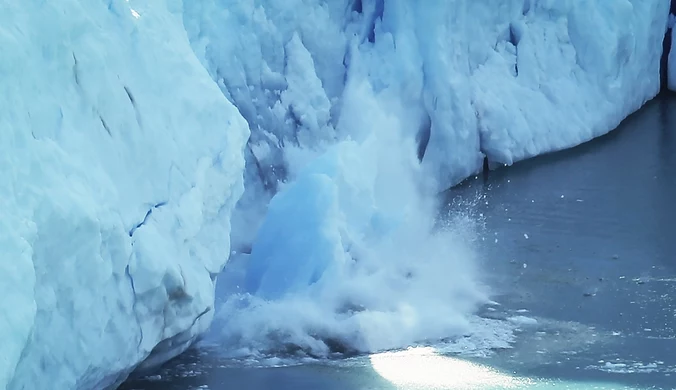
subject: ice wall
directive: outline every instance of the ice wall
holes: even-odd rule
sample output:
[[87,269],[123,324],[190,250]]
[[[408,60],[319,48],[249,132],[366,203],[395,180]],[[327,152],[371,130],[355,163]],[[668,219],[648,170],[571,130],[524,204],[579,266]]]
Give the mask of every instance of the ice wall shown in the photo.
[[375,25],[375,47],[379,57],[393,58],[392,54],[409,51],[396,57],[400,68],[397,73],[390,72],[383,84],[391,85],[398,80],[421,80],[415,89],[409,89],[412,98],[419,98],[431,119],[430,140],[423,162],[442,185],[448,185],[479,169],[479,162],[484,154],[492,164],[508,164],[543,153],[573,146],[609,131],[659,91],[659,69],[662,40],[666,25],[669,2],[664,0],[642,1],[514,1],[496,3],[483,1],[427,2],[385,1],[382,24]]
[[236,104],[253,129],[248,149],[247,187],[242,209],[257,210],[246,215],[239,213],[233,222],[244,237],[232,237],[237,241],[250,242],[265,208],[255,201],[268,198],[314,154],[297,151],[322,151],[327,145],[354,134],[336,129],[336,121],[345,102],[342,96],[343,86],[349,77],[366,74],[376,91],[387,90],[406,103],[408,109],[398,115],[407,120],[411,137],[418,138],[426,176],[436,179],[438,189],[447,188],[481,169],[484,156],[493,165],[508,164],[543,153],[571,147],[612,130],[619,122],[658,93],[661,47],[667,23],[669,0],[576,1],[512,0],[500,2],[459,0],[414,2],[399,0],[346,0],[327,2],[316,0],[212,0],[184,4],[186,21],[194,49],[228,98]]
[[182,351],[211,321],[213,314],[213,281],[229,255],[230,213],[242,191],[243,148],[248,135],[247,124],[223,95],[191,51],[183,25],[180,2],[159,0],[141,1],[57,1],[22,0],[0,2],[0,48],[0,176],[0,230],[2,259],[0,265],[0,389],[100,389],[116,384],[146,358],[148,364],[167,359]]
[[[192,47],[226,96],[238,107],[253,129],[248,146],[247,188],[236,219],[234,239],[244,247],[253,242],[245,287],[255,298],[247,313],[233,302],[226,321],[232,341],[269,334],[317,349],[312,336],[321,333],[364,351],[374,347],[365,329],[384,330],[402,318],[424,318],[429,334],[441,334],[463,321],[442,325],[431,322],[423,303],[407,301],[407,296],[454,296],[436,310],[448,309],[449,317],[462,317],[467,313],[449,306],[471,308],[478,303],[480,294],[469,281],[460,291],[444,291],[443,286],[418,280],[401,282],[401,264],[417,264],[421,257],[410,249],[417,244],[398,237],[419,237],[418,243],[434,241],[433,212],[419,209],[421,216],[402,213],[395,205],[426,203],[434,192],[453,185],[479,171],[485,158],[493,167],[576,145],[608,132],[660,91],[660,60],[669,7],[669,0],[509,0],[500,2],[468,0],[350,0],[326,2],[319,0],[213,0],[183,4]],[[378,286],[353,299],[348,275],[365,275],[380,267],[395,276],[370,280]],[[409,313],[380,305],[386,296],[395,297],[400,282],[413,289],[395,299],[413,309]],[[439,267],[443,266],[444,248],[433,246],[424,256]],[[398,180],[384,180],[393,165],[407,167]],[[270,313],[298,312],[291,324],[284,324]],[[413,326],[399,342],[410,342],[426,332]],[[336,334],[349,327],[340,321],[353,321],[356,335]],[[389,255],[363,254],[363,247],[378,248]],[[375,313],[382,315],[378,327],[363,318]],[[469,254],[455,264],[458,269],[470,268]],[[422,162],[415,169],[408,164],[416,154]],[[413,234],[415,226],[425,226],[423,238]],[[267,202],[279,190],[266,216]],[[384,160],[375,157],[398,155],[400,159]],[[340,301],[359,311],[342,310]],[[463,254],[466,248],[459,244],[453,251]],[[304,322],[302,312],[314,313]],[[356,179],[350,169],[364,173]],[[402,191],[402,186],[422,193]],[[354,153],[365,155],[353,161]],[[242,334],[231,334],[238,326]]]

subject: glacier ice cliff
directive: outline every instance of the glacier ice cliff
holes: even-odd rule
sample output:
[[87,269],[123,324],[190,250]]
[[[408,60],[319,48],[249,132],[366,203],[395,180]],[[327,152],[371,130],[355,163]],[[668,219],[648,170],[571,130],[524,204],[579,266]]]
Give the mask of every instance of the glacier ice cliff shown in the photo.
[[242,191],[243,150],[248,134],[247,124],[219,90],[192,53],[183,25],[180,9],[174,1],[5,1],[0,6],[4,20],[0,29],[0,91],[0,216],[1,253],[0,272],[0,389],[97,389],[115,385],[143,361],[165,360],[181,352],[207,328],[214,313],[213,278],[223,267],[229,253],[230,213]]
[[[668,22],[670,0],[511,0],[496,2],[470,0],[201,0],[109,0],[48,2],[29,0],[0,3],[4,22],[0,27],[0,100],[0,197],[2,252],[0,287],[0,389],[85,389],[113,387],[134,369],[162,362],[187,348],[209,325],[214,315],[214,284],[230,253],[230,238],[236,249],[251,247],[245,285],[254,310],[241,310],[241,302],[229,302],[223,312],[228,339],[253,344],[262,333],[286,334],[298,344],[322,354],[328,346],[314,336],[338,339],[356,350],[376,350],[467,331],[472,325],[466,316],[487,297],[475,285],[474,254],[463,231],[470,225],[436,234],[434,194],[479,171],[485,158],[493,167],[576,145],[609,131],[659,92],[662,45]],[[272,322],[271,316],[282,313],[294,316],[290,323]]]
[[[660,63],[670,4],[668,0],[575,1],[513,0],[500,2],[464,1],[345,0],[341,1],[212,0],[184,5],[187,30],[194,50],[226,96],[238,107],[253,131],[247,146],[246,190],[233,217],[233,246],[250,253],[243,296],[226,303],[222,325],[227,343],[244,341],[244,345],[282,337],[321,355],[330,347],[320,340],[335,339],[360,351],[397,347],[426,337],[435,338],[467,327],[462,318],[486,296],[472,286],[471,250],[449,236],[450,249],[439,244],[429,194],[446,188],[481,170],[485,160],[491,167],[509,164],[541,154],[571,147],[608,132],[660,91]],[[419,280],[424,274],[433,279],[421,258],[432,259],[432,269],[454,264],[446,275],[465,277],[437,284]],[[406,251],[411,246],[438,247],[423,254]],[[442,323],[433,316],[441,310],[455,320]],[[425,297],[448,297],[432,306]],[[295,319],[284,322],[281,313],[292,313]]]
[[393,113],[419,141],[425,175],[435,179],[438,188],[446,188],[481,170],[484,157],[493,166],[508,164],[536,155],[571,147],[613,130],[619,122],[657,94],[660,87],[659,68],[669,9],[669,0],[572,1],[512,0],[496,3],[484,1],[461,1],[343,0],[339,1],[212,0],[185,4],[186,26],[196,52],[228,98],[239,108],[253,130],[247,149],[247,187],[242,203],[247,213],[236,213],[232,223],[239,227],[234,243],[251,241],[265,208],[258,203],[278,190],[278,182],[294,177],[294,171],[311,159],[307,150],[322,151],[333,142],[355,136],[353,132],[336,128],[343,106],[352,104],[342,96],[349,79],[366,78],[377,93],[393,96],[405,109]]

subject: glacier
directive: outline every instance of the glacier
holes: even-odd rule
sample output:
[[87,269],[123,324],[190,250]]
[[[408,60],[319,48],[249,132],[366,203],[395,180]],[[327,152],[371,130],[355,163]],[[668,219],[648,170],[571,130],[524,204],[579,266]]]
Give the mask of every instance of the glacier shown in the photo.
[[[508,337],[472,315],[480,305],[489,302],[490,290],[481,280],[477,217],[463,214],[439,217],[439,192],[482,170],[485,161],[492,168],[576,145],[606,133],[659,92],[662,45],[669,21],[669,0],[510,0],[499,2],[461,0],[416,2],[401,0],[111,0],[86,2],[25,0],[0,3],[6,23],[0,25],[2,103],[0,107],[2,180],[0,202],[3,245],[0,315],[0,389],[113,388],[131,372],[161,363],[193,344],[214,319],[221,348],[251,355],[292,345],[321,356],[340,350],[377,351],[417,342],[482,332],[490,345],[502,345]],[[232,248],[245,259],[241,289],[216,309],[214,286]],[[669,61],[668,74],[676,74],[676,61]]]
[[192,52],[177,4],[163,1],[28,1],[2,1],[0,80],[0,165],[2,172],[0,199],[2,254],[0,286],[0,389],[90,389],[113,388],[140,365],[166,360],[186,349],[208,326],[214,313],[214,280],[229,255],[230,214],[243,190],[244,146],[249,134],[248,125],[217,87]]
[[[398,347],[421,340],[472,331],[471,314],[489,295],[474,267],[477,254],[465,216],[452,216],[452,226],[440,226],[435,194],[482,170],[485,163],[492,168],[577,145],[610,131],[659,92],[663,40],[667,31],[670,2],[665,0],[579,1],[434,1],[372,0],[332,2],[301,0],[287,2],[214,0],[187,6],[189,33],[195,52],[226,95],[240,109],[253,131],[247,149],[247,187],[233,219],[233,245],[248,253],[241,293],[226,301],[218,322],[225,345],[263,351],[288,343],[318,355],[349,348],[362,352]],[[420,269],[428,266],[447,276],[446,283],[434,283],[434,278]],[[306,82],[298,84],[298,72]]]
[[[497,5],[484,1],[439,1],[422,3],[379,0],[346,0],[327,3],[317,0],[276,1],[272,0],[249,1],[214,0],[186,5],[193,45],[214,78],[254,128],[249,148],[263,185],[284,177],[296,148],[315,149],[351,134],[336,133],[336,123],[345,100],[341,95],[347,79],[354,73],[367,74],[375,90],[389,89],[409,106],[411,132],[424,133],[428,139],[423,164],[443,189],[480,170],[484,156],[494,165],[508,164],[543,153],[571,147],[607,132],[659,91],[659,67],[670,4],[667,0],[605,2],[512,0]],[[303,62],[306,83],[303,90],[292,80]]]

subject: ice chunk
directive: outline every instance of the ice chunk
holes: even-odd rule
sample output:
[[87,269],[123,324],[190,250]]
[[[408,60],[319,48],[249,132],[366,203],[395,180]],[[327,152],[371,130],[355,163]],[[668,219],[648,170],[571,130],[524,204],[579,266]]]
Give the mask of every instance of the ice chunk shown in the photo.
[[537,320],[533,318],[525,316],[512,316],[514,317],[509,317],[507,320],[512,323],[517,325],[528,326],[534,326],[538,324]]
[[[285,74],[288,88],[282,92],[280,99],[281,103],[287,106],[297,126],[304,128],[308,141],[297,140],[303,144],[312,144],[312,138],[321,138],[331,134],[332,129],[328,128],[329,124],[331,104],[322,86],[321,80],[317,77],[313,60],[310,54],[303,44],[298,34],[294,34],[285,48],[286,54]],[[296,132],[302,132],[298,128]],[[297,133],[296,137],[301,136]]]
[[280,298],[284,294],[303,289],[319,280],[330,263],[343,254],[340,235],[335,225],[339,220],[337,205],[337,189],[331,178],[323,174],[310,174],[300,178],[290,187],[272,200],[264,223],[259,232],[259,239],[254,243],[247,273],[246,289],[268,299]]

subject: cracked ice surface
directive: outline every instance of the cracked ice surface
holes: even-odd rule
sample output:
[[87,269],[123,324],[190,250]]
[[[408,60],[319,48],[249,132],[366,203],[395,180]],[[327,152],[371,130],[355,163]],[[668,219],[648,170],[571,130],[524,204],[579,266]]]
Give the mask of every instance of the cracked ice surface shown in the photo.
[[0,389],[84,389],[112,387],[149,356],[151,364],[178,354],[207,327],[213,315],[213,276],[221,270],[229,252],[230,212],[242,192],[243,146],[248,135],[247,125],[194,56],[173,1],[152,0],[134,4],[125,1],[83,2],[72,0],[48,2],[30,1],[3,1],[0,10],[5,19],[0,28],[0,91],[0,242],[0,294]]

